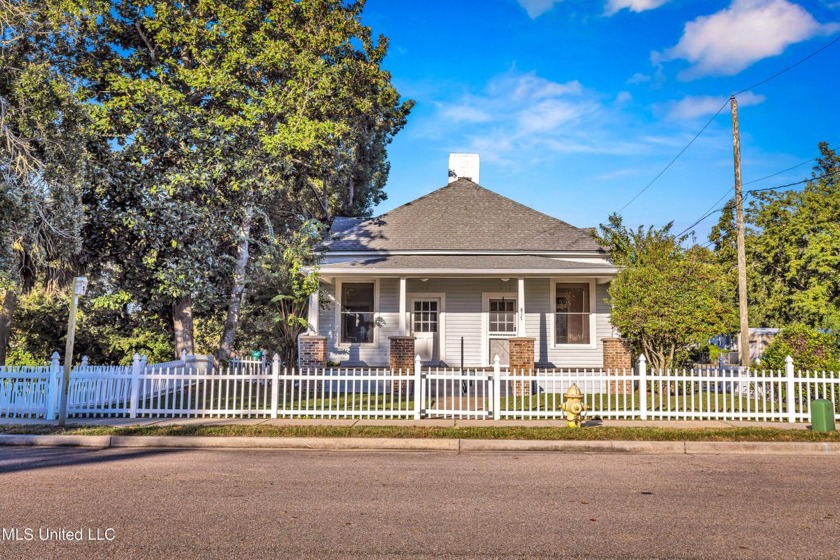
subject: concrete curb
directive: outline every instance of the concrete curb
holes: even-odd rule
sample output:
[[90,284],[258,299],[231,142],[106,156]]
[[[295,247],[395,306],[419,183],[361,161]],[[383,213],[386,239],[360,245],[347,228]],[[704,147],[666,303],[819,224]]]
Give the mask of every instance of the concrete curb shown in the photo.
[[390,438],[321,438],[299,437],[223,437],[201,436],[111,436],[111,447],[223,448],[250,448],[316,450],[402,450],[425,451],[458,451],[458,440],[450,439],[412,439]]
[[840,456],[840,443],[836,442],[702,442],[696,441],[694,442],[685,442],[685,453],[690,454],[754,454],[777,455],[813,456],[825,455],[832,456]]
[[106,448],[111,446],[111,440],[112,436],[91,436],[69,435],[0,435],[0,446],[65,446]]
[[345,450],[368,451],[435,451],[458,452],[550,452],[573,453],[672,454],[700,455],[705,454],[746,454],[794,456],[840,456],[840,442],[712,442],[678,441],[516,440],[373,438],[241,437],[183,436],[88,436],[66,435],[0,435],[0,446],[67,446],[101,448],[138,448],[269,449],[340,451]]

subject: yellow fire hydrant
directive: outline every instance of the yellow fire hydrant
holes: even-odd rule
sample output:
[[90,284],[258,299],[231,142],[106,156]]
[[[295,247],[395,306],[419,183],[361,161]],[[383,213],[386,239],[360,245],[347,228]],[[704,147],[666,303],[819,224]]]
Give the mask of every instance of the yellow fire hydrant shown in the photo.
[[582,418],[588,407],[583,402],[583,394],[576,384],[572,384],[568,391],[563,396],[565,400],[561,405],[561,409],[565,414],[568,428],[580,428]]

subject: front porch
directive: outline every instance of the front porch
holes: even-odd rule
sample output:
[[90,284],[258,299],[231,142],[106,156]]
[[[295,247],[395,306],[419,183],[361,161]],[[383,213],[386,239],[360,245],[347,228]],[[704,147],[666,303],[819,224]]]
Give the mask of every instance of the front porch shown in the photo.
[[[387,367],[392,365],[391,338],[406,337],[413,339],[412,357],[419,354],[424,365],[479,368],[492,366],[494,357],[498,355],[503,367],[510,366],[510,340],[516,338],[534,339],[532,360],[537,367],[599,368],[604,366],[602,339],[612,337],[606,290],[610,277],[578,274],[505,276],[499,275],[442,276],[433,274],[394,276],[359,274],[326,275],[322,270],[320,289],[310,297],[308,320],[310,328],[306,335],[325,337],[325,363],[344,366]],[[326,265],[327,273],[336,267]]]

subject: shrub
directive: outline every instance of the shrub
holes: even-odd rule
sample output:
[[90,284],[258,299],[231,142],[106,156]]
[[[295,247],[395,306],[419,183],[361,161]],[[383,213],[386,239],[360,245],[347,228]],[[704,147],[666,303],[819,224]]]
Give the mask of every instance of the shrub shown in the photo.
[[761,366],[773,369],[783,369],[785,357],[789,355],[793,357],[795,368],[802,370],[819,370],[840,371],[840,351],[837,344],[837,336],[826,333],[822,333],[803,324],[796,324],[783,328],[768,346],[761,359]]

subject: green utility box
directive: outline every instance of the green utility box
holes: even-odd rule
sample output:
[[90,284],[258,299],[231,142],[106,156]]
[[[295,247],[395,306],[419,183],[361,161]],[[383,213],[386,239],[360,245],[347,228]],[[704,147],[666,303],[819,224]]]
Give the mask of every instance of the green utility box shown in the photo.
[[826,432],[835,431],[836,429],[834,414],[834,405],[832,401],[825,399],[821,399],[811,401],[810,408],[812,431]]

